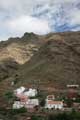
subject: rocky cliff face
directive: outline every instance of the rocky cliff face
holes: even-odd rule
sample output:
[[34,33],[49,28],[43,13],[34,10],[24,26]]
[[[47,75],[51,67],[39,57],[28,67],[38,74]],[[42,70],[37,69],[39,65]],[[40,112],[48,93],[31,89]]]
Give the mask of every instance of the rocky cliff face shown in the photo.
[[9,58],[14,59],[17,63],[22,64],[23,64],[29,60],[30,60],[30,58],[35,54],[33,53],[37,52],[41,44],[41,42],[40,37],[32,33],[25,33],[23,37],[21,38],[11,38],[7,41],[3,42],[0,43],[0,61],[2,61]]

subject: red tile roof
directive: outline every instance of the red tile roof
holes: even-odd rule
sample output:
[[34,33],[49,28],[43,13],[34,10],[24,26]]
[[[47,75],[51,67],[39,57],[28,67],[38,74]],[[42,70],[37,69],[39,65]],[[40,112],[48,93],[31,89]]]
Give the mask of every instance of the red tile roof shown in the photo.
[[60,101],[54,101],[50,100],[49,99],[48,104],[62,104],[64,102]]

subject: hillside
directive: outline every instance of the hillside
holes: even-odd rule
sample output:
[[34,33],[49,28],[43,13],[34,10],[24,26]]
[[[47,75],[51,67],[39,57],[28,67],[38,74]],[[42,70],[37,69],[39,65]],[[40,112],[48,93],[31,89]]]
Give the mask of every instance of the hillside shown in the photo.
[[21,67],[19,71],[20,75],[20,83],[27,84],[27,83],[31,84],[38,84],[44,86],[49,86],[49,85],[53,87],[63,88],[64,87],[68,84],[79,84],[80,86],[80,32],[65,32],[67,33],[63,33],[53,34],[51,33],[45,36],[46,43],[40,47],[39,51],[29,60],[31,61],[29,61],[23,65]]
[[13,89],[12,82],[16,81],[18,78],[17,72],[19,69],[21,65],[30,60],[33,55],[37,52],[40,47],[44,42],[43,41],[42,36],[35,35],[34,33],[26,33],[20,38],[9,38],[9,39],[5,41],[1,41],[0,44],[0,105],[4,105],[2,104],[3,102],[4,101],[2,96],[4,96],[5,92],[9,90]]
[[34,54],[38,49],[42,43],[41,42],[40,37],[36,35],[33,33],[25,33],[24,36],[23,36],[20,38],[10,38],[6,41],[2,41],[0,44],[0,61],[2,61],[9,58],[12,59],[14,59],[17,63],[22,64],[23,64],[29,60]]
[[78,84],[80,85],[80,42],[80,32],[66,32],[64,33],[50,33],[46,35],[42,36],[39,36],[32,33],[25,33],[23,37],[19,38],[10,38],[9,40],[0,43],[0,95],[1,95],[7,90],[13,89],[12,85],[11,87],[11,82],[15,81],[17,78],[17,83],[14,87],[14,88],[19,86],[22,85],[28,86],[29,85],[42,86],[40,87],[46,88],[50,87],[55,88],[63,88],[68,84]]

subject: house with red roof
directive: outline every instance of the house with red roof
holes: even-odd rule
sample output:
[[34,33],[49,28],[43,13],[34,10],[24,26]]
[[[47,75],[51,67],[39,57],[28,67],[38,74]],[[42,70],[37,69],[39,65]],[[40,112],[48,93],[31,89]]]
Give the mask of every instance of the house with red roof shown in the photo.
[[53,95],[48,95],[46,99],[46,101],[45,108],[48,109],[62,109],[63,107],[63,102],[61,101],[57,101],[55,100],[55,96]]
[[60,109],[60,111],[63,107],[63,102],[62,101],[58,101],[48,100],[47,102],[46,100],[45,108],[48,109]]

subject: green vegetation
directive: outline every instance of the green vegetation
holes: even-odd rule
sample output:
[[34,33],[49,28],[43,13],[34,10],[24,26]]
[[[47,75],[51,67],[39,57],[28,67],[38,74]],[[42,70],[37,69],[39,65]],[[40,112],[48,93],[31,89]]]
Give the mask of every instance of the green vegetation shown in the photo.
[[18,82],[18,80],[16,79],[13,81],[14,83],[15,86]]
[[[19,120],[22,116],[26,116],[24,117],[27,118],[27,114],[30,118],[31,116],[31,120],[80,120],[80,112],[75,111],[74,109],[70,112],[65,112],[61,113],[57,112],[59,113],[55,112],[57,113],[49,113],[45,114],[43,111],[43,114],[39,115],[36,113],[29,115],[31,114],[28,115],[28,113],[26,109],[25,108],[17,109],[19,110],[15,109],[16,110],[11,109],[7,110],[2,108],[0,108],[0,116],[3,116],[1,117],[5,119],[3,120],[8,120],[13,119],[11,120],[15,119],[13,120]],[[16,119],[15,118],[16,116]]]
[[45,105],[45,99],[42,99],[40,103],[40,106],[44,107]]
[[55,115],[50,115],[48,119],[49,120],[80,120],[80,113],[73,110],[71,113],[64,113],[66,112]]
[[76,98],[77,99],[73,101],[79,103],[80,103],[80,98]]
[[11,91],[9,91],[5,93],[5,98],[8,99],[8,100],[13,98],[13,92]]
[[6,101],[9,105],[13,105],[12,104],[15,99],[15,97],[12,91],[8,91],[3,95],[4,99],[5,101],[6,99]]
[[19,109],[13,109],[10,111],[11,115],[14,115],[27,112],[27,109],[23,107]]
[[73,100],[69,99],[66,99],[64,100],[68,107],[72,107],[73,103]]
[[43,117],[34,115],[34,116],[31,117],[32,120],[45,120],[45,118]]
[[23,114],[26,114],[27,110],[24,108],[18,109],[14,109],[16,110],[10,109],[0,108],[0,119],[3,120],[18,120],[18,115],[19,117]]

